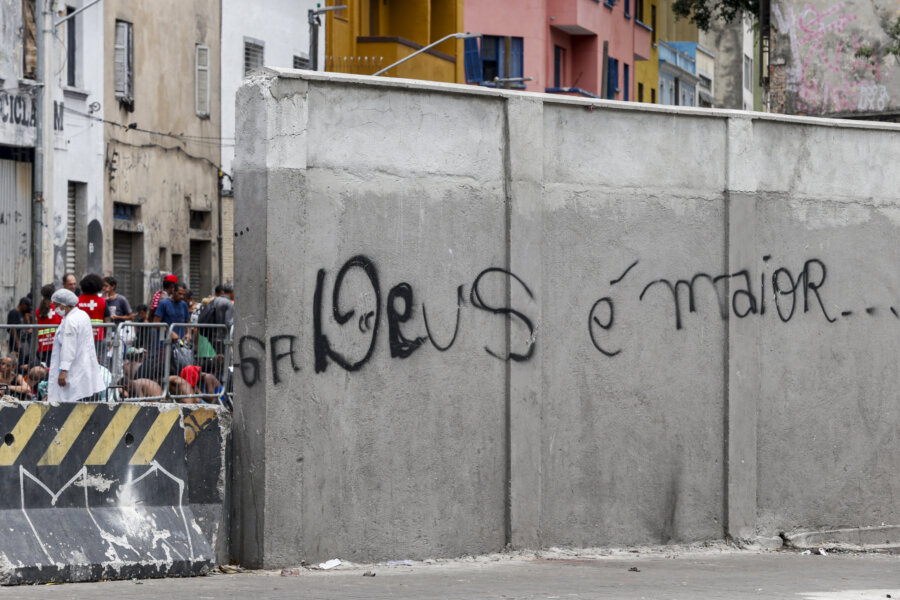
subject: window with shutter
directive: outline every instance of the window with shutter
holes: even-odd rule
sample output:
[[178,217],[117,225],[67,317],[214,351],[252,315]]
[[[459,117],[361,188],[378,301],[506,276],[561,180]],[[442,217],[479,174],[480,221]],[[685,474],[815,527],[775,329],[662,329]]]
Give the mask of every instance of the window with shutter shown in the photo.
[[245,76],[255,69],[261,68],[264,64],[264,47],[262,42],[254,42],[245,40],[244,45],[244,74]]
[[464,63],[467,83],[481,83],[483,80],[482,65],[482,60],[478,45],[478,38],[464,38]]
[[209,46],[197,45],[195,51],[195,110],[197,115],[201,117],[208,117],[210,113],[210,83]]
[[133,103],[132,38],[132,24],[124,21],[116,21],[114,48],[114,90],[116,98],[126,103]]
[[615,94],[619,91],[618,82],[618,67],[619,63],[617,59],[610,57],[608,59],[607,99],[615,99]]
[[293,69],[309,69],[310,65],[310,60],[306,57],[295,55],[293,57]]

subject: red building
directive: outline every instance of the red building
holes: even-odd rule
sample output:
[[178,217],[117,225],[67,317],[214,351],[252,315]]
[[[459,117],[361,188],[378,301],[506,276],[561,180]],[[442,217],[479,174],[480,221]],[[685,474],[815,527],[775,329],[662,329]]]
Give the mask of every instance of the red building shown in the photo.
[[466,31],[483,34],[482,38],[466,40],[466,78],[468,82],[540,92],[572,93],[621,100],[634,100],[635,61],[648,60],[651,55],[651,29],[636,18],[634,0],[465,0],[464,25]]

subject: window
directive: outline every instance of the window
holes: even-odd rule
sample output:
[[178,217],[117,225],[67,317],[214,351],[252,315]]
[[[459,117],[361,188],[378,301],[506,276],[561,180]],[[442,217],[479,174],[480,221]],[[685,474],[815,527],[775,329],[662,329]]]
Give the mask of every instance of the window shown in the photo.
[[635,0],[635,16],[636,20],[643,22],[644,20],[644,0]]
[[202,45],[195,46],[195,111],[198,117],[208,117],[210,113],[210,70],[209,47]]
[[[625,18],[630,18],[630,8],[631,0],[624,0],[624,14]],[[638,2],[641,0],[635,0]]]
[[609,56],[608,61],[607,84],[607,92],[606,99],[615,99],[615,94],[619,91],[618,86],[618,60]]
[[116,21],[114,48],[114,90],[115,96],[122,104],[133,105],[133,33],[132,24],[124,21]]
[[482,65],[477,38],[466,38],[464,41],[464,61],[466,80],[467,83],[481,83],[483,79]]
[[640,102],[644,102],[644,87],[642,83],[638,83],[637,88],[637,101]]
[[743,82],[744,88],[748,90],[752,90],[752,60],[748,55],[744,55]]
[[630,79],[629,66],[626,62],[623,66],[624,97],[623,95],[624,101],[629,101],[630,97]]
[[295,55],[293,57],[293,69],[309,69],[310,65],[310,60],[306,57]]
[[655,88],[651,88],[650,92],[651,94],[651,103],[656,103],[656,90]]
[[[76,60],[77,40],[76,17],[71,17],[66,22],[66,85],[76,87]],[[71,7],[66,8],[67,15],[74,13],[75,9]]]
[[255,69],[261,68],[264,63],[264,43],[257,41],[250,41],[245,39],[244,44],[244,74],[245,76]]
[[655,5],[651,5],[651,40],[652,44],[656,44],[657,42],[656,27],[657,29],[657,8]]
[[523,38],[517,37],[484,35],[481,39],[481,46],[479,54],[476,37],[465,40],[465,57],[466,79],[468,83],[478,83],[493,84],[495,79],[500,80],[496,84],[503,87],[525,88],[524,82],[518,81],[507,81],[523,78]]
[[563,77],[563,70],[565,62],[565,49],[559,46],[554,46],[554,87],[558,88],[562,87]]
[[[35,0],[23,0],[22,4],[23,12],[22,43],[22,58],[23,60],[22,67],[23,79],[37,79],[36,69],[37,65],[37,50],[36,37],[37,33],[36,22],[37,24],[36,15]],[[8,10],[4,6],[4,11]]]
[[124,203],[114,202],[113,218],[117,220],[130,221],[134,221],[136,218],[136,211],[134,205]]

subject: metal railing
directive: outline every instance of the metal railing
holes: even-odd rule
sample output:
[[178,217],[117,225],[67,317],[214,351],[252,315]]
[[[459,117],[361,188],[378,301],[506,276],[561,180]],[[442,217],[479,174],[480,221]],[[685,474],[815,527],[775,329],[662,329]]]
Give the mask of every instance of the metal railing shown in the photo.
[[[93,324],[95,350],[107,390],[88,399],[94,401],[171,401],[189,403],[217,403],[232,408],[232,331],[224,325],[212,324],[177,323],[172,324],[122,322],[118,324]],[[0,396],[9,395],[25,400],[45,400],[47,393],[47,384],[53,340],[58,325],[0,325]]]

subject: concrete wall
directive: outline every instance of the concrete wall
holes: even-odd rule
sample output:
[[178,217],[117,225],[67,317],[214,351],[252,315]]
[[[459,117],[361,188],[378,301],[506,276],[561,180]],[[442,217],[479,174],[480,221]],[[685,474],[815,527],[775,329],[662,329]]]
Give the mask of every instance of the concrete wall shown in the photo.
[[802,528],[900,523],[900,511],[890,500],[900,483],[889,475],[900,463],[889,437],[900,421],[890,390],[896,387],[898,285],[890,270],[897,250],[899,187],[887,159],[898,151],[897,127],[571,99],[439,84],[277,71],[247,81],[238,94],[236,220],[236,266],[240,300],[237,341],[233,552],[246,564],[275,566],[335,556],[352,560],[455,555],[519,547],[679,542],[732,536],[745,538]]

